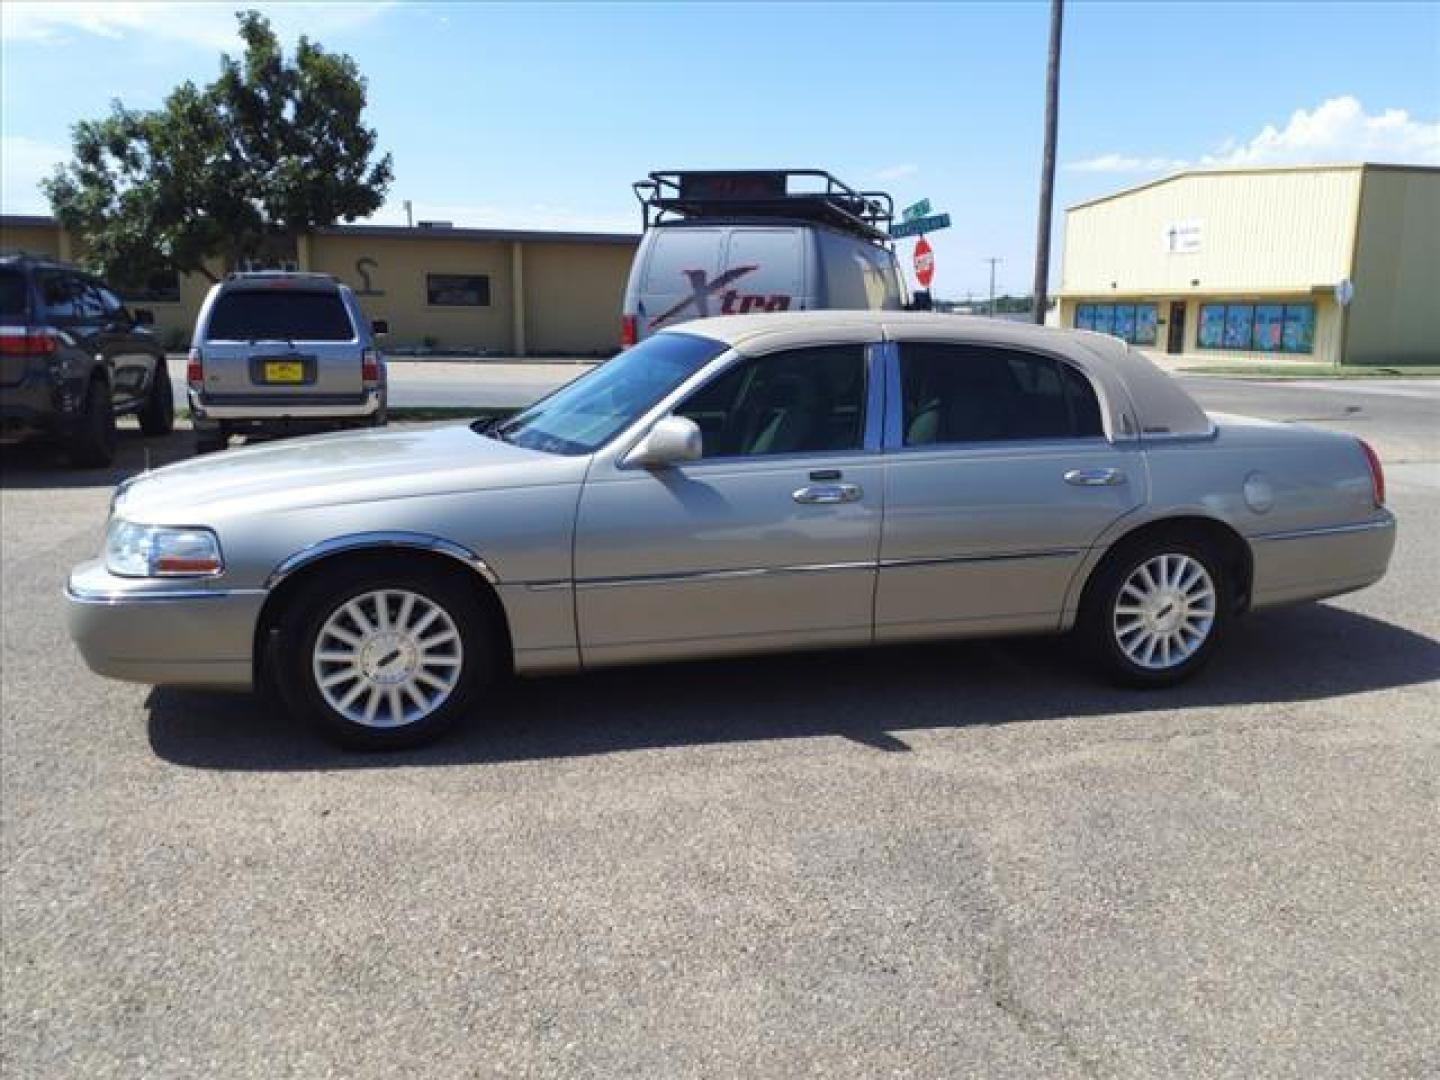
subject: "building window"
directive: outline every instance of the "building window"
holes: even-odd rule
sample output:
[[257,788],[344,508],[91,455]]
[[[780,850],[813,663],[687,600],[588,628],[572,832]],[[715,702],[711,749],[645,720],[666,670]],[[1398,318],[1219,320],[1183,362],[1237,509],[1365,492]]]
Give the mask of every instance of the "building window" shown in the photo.
[[472,274],[426,274],[427,302],[430,306],[471,306],[490,307],[490,285],[488,275]]
[[1118,337],[1131,344],[1152,345],[1157,341],[1157,304],[1077,304],[1074,319],[1074,327],[1081,329],[1088,329]]
[[1313,347],[1315,312],[1313,304],[1243,304],[1201,304],[1197,341],[1200,348],[1268,352],[1312,353]]
[[179,273],[173,269],[163,269],[150,274],[141,281],[120,284],[120,295],[126,301],[132,303],[179,303],[181,298]]

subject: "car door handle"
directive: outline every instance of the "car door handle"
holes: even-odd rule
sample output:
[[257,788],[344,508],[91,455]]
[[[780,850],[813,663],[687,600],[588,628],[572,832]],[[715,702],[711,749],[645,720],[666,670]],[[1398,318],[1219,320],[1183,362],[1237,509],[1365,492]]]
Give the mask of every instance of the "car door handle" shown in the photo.
[[803,504],[837,504],[857,501],[863,496],[863,491],[858,485],[850,483],[836,483],[813,485],[796,490],[791,497],[795,502]]
[[1122,470],[1114,468],[1094,468],[1092,469],[1074,469],[1064,473],[1064,479],[1067,483],[1078,486],[1112,486],[1126,483],[1127,477]]

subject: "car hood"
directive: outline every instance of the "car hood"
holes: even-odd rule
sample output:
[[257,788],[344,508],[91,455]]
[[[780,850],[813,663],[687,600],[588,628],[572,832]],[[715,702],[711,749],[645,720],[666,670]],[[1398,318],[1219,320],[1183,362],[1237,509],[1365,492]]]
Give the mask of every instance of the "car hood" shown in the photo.
[[128,519],[158,524],[202,524],[235,512],[247,513],[382,500],[456,492],[575,482],[582,477],[588,459],[548,454],[517,447],[480,434],[463,424],[312,436],[235,449],[178,463],[130,479],[117,492],[115,511]]

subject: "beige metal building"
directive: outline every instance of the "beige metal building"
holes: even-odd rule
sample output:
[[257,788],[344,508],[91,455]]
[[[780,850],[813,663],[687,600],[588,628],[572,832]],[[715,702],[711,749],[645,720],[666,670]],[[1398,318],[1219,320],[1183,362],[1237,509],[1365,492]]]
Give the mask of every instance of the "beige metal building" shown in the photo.
[[[480,350],[508,355],[604,355],[619,348],[621,302],[638,235],[355,225],[324,229],[298,238],[291,262],[296,269],[328,272],[354,288],[368,317],[390,321],[390,348],[427,347],[435,351]],[[210,283],[203,275],[167,275],[140,289],[126,290],[128,301],[153,310],[161,339],[174,346],[187,339]],[[21,250],[83,263],[83,241],[66,233],[49,217],[0,216],[0,252]]]
[[1226,361],[1291,359],[1330,364],[1440,364],[1440,167],[1349,164],[1268,168],[1189,171],[1070,207],[1066,213],[1062,280],[1059,295],[1059,324],[1100,330],[1161,351]]

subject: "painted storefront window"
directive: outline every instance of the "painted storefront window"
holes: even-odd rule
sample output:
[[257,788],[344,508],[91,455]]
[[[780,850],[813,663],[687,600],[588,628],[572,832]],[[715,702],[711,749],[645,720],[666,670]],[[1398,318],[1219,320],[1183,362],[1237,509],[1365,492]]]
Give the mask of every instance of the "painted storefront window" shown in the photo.
[[1314,304],[1201,304],[1197,343],[1202,348],[1268,352],[1309,353],[1313,351],[1315,315]]
[[1157,304],[1080,304],[1076,307],[1073,326],[1079,329],[1085,329],[1113,335],[1131,344],[1152,345],[1157,341]]

